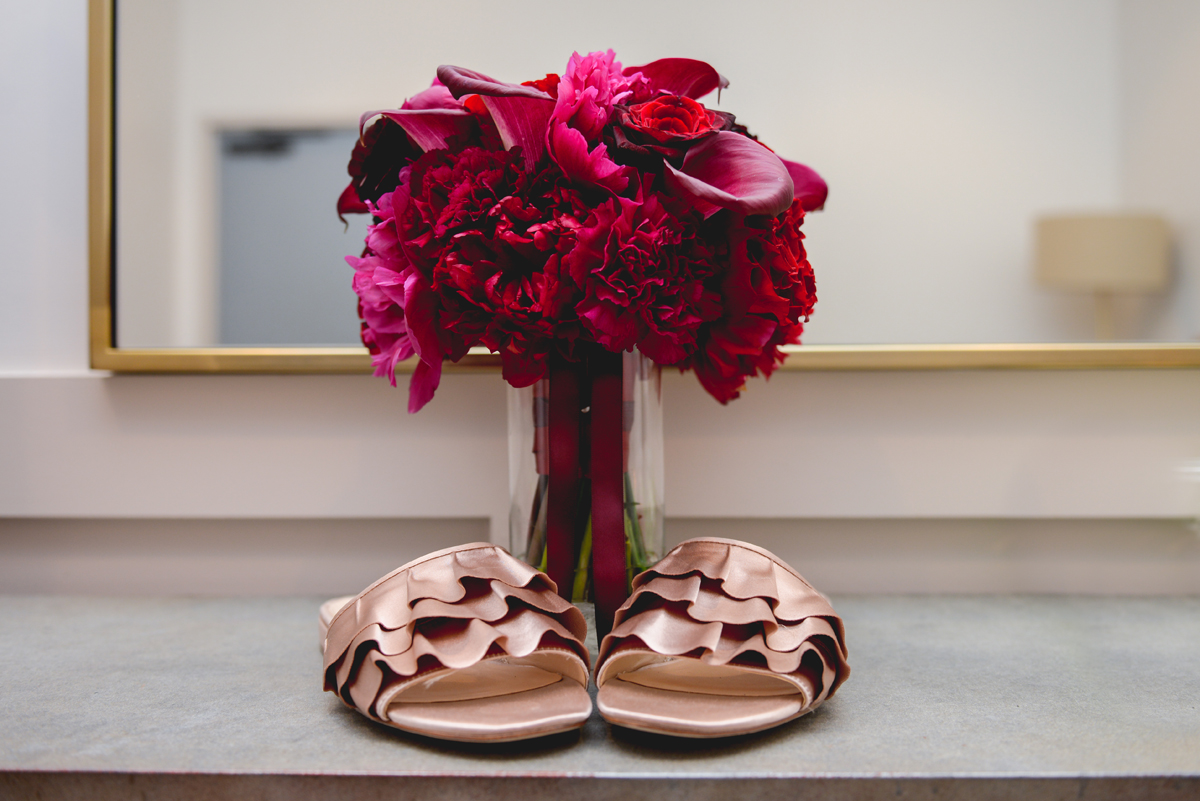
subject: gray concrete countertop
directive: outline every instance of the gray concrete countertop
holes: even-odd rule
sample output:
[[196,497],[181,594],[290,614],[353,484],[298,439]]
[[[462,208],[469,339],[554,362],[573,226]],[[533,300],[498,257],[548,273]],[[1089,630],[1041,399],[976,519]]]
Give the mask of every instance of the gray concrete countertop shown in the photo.
[[428,740],[371,723],[322,690],[315,615],[319,599],[100,599],[49,597],[0,597],[0,797],[103,798],[604,798],[707,799],[752,794],[762,801],[796,796],[831,798],[1200,798],[1200,598],[988,597],[834,597],[834,605],[845,620],[852,675],[836,697],[812,715],[760,735],[717,741],[685,741],[611,728],[595,715],[582,732],[523,743],[476,747]]

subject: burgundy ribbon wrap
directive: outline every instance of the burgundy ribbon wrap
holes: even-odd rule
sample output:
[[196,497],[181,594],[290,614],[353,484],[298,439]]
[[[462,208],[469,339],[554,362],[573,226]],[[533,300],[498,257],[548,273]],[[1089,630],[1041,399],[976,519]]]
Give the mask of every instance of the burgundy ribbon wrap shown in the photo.
[[580,464],[581,364],[568,362],[556,354],[551,357],[550,374],[549,423],[549,474],[547,496],[547,532],[546,553],[547,573],[557,586],[559,595],[570,601],[574,546],[574,511],[578,499],[581,474]]
[[582,362],[569,362],[559,356],[552,357],[550,369],[549,427],[549,473],[547,499],[547,572],[564,598],[570,599],[574,565],[576,521],[581,481],[585,474],[582,462],[582,403],[585,391],[590,391],[590,442],[587,477],[591,480],[592,574],[597,628],[600,639],[611,630],[614,614],[628,596],[626,581],[626,547],[624,518],[623,355],[595,347]]

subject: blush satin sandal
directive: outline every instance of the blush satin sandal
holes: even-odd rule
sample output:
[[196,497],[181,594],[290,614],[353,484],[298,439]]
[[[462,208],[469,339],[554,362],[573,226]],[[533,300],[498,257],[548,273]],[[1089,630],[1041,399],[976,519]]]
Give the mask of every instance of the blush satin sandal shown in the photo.
[[555,585],[545,574],[517,560],[497,545],[477,543],[434,552],[397,569],[352,598],[330,600],[322,608],[325,690],[334,692],[349,706],[376,721],[419,735],[465,742],[504,742],[543,736],[581,727],[593,709],[588,692],[589,658],[584,642],[587,625],[581,611],[555,594]]
[[632,729],[681,737],[704,738],[747,734],[771,728],[806,714],[831,697],[849,674],[842,622],[828,601],[785,562],[764,549],[734,540],[703,538],[682,542],[653,567],[635,577],[633,594],[616,613],[613,631],[603,639],[597,663],[597,707],[607,722]]

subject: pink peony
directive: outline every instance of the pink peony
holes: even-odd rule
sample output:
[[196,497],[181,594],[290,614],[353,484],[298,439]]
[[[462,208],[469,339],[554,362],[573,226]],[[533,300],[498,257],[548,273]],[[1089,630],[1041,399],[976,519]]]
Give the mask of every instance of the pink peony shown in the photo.
[[566,70],[557,86],[557,99],[552,119],[579,131],[589,143],[595,142],[612,117],[614,105],[623,101],[631,94],[629,79],[624,76],[612,50],[604,52],[594,52],[582,57],[576,52],[571,55]]

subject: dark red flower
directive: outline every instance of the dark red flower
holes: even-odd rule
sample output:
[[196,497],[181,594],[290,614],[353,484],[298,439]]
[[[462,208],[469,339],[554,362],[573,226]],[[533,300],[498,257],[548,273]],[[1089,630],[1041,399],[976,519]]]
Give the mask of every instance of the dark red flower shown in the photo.
[[344,222],[344,213],[364,213],[368,211],[367,203],[376,201],[385,194],[395,189],[399,181],[399,170],[422,153],[398,124],[382,116],[369,125],[354,147],[347,170],[352,179],[338,199],[337,212]]
[[805,213],[799,200],[777,218],[756,218],[757,228],[740,223],[726,233],[729,243],[729,261],[722,285],[722,295],[725,306],[722,318],[706,330],[695,357],[683,366],[694,368],[698,378],[710,393],[723,403],[738,397],[746,379],[760,373],[769,376],[784,358],[777,346],[797,343],[817,300],[814,274],[806,256],[800,227]]
[[515,385],[526,385],[544,376],[549,351],[560,341],[570,342],[582,335],[579,323],[570,310],[579,292],[569,280],[562,282],[561,258],[576,244],[576,234],[591,209],[557,170],[527,174],[519,153],[468,148],[458,152],[430,151],[415,162],[407,179],[408,195],[396,215],[400,247],[415,269],[428,280],[438,308],[434,323],[448,359],[457,360],[472,346],[482,345],[502,354],[506,379]]
[[600,206],[580,231],[578,244],[569,257],[572,263],[590,265],[586,270],[576,268],[572,274],[585,296],[574,309],[595,342],[612,351],[626,350],[636,346],[658,363],[675,364],[694,352],[700,326],[721,316],[718,269],[713,251],[697,235],[696,226],[671,214],[654,194],[645,194],[637,200],[611,201]]

